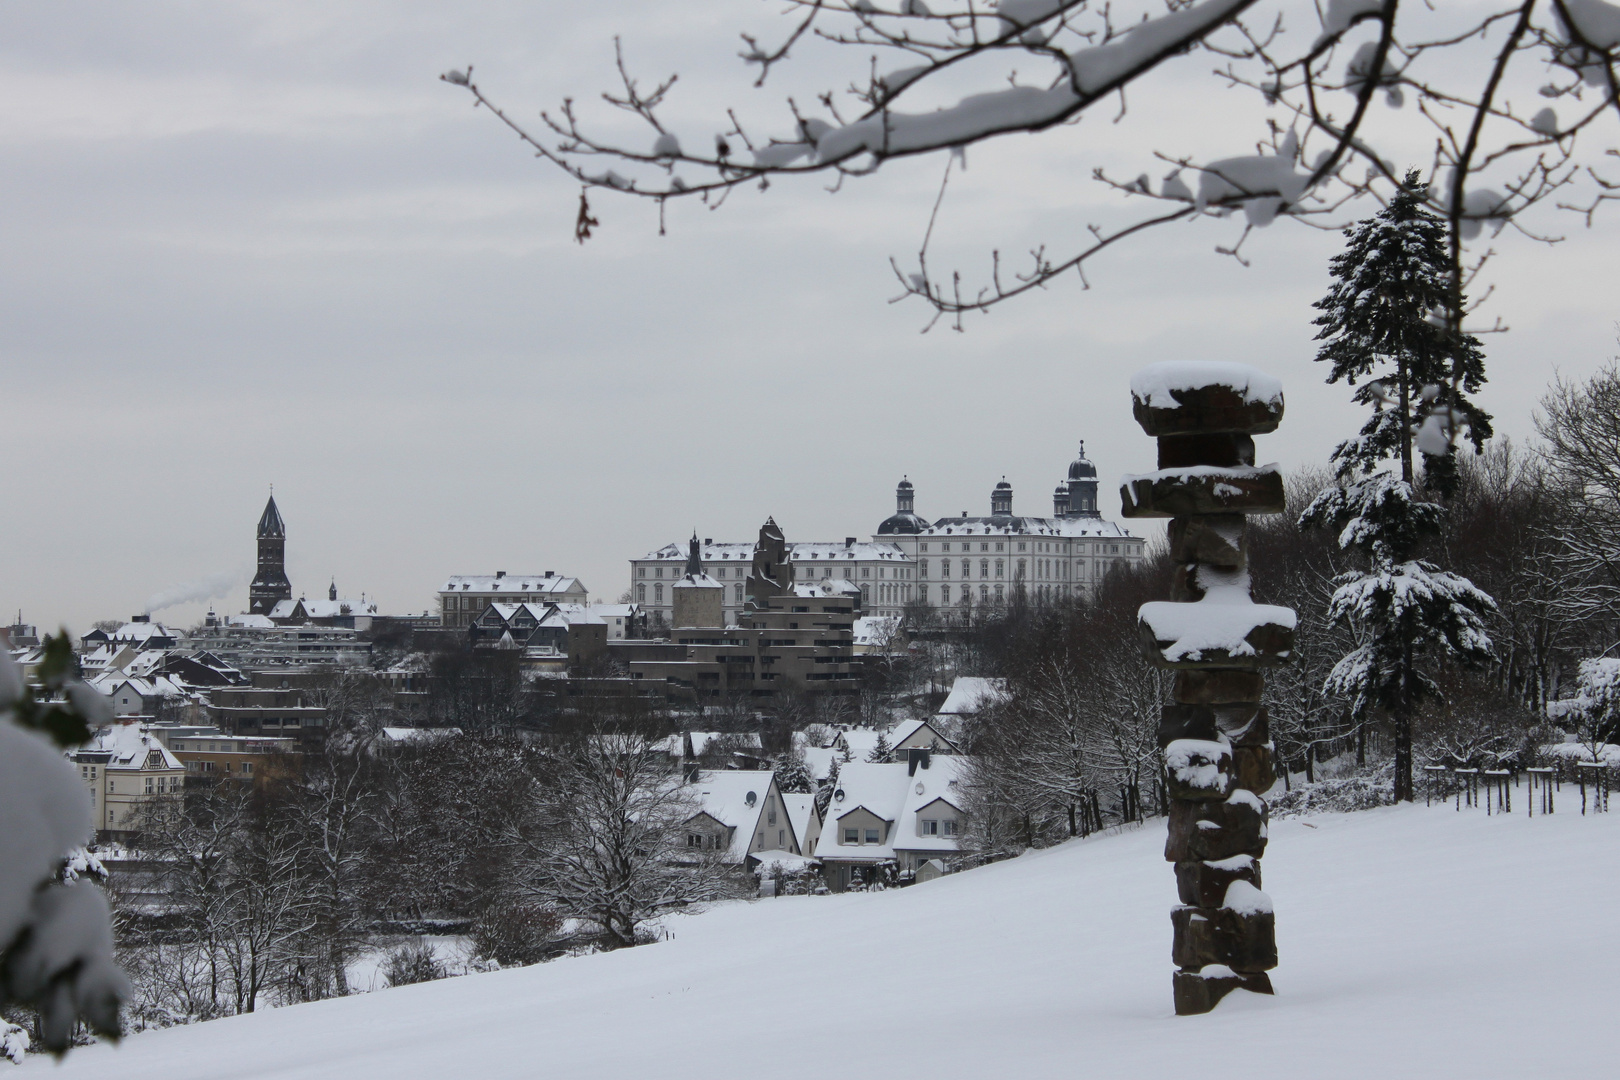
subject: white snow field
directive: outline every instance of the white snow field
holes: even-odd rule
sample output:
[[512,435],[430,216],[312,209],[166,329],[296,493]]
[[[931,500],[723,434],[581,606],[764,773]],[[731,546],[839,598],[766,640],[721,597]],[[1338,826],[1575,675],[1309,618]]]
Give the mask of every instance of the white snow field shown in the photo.
[[1177,1019],[1170,1009],[1172,870],[1161,858],[1164,824],[1078,842],[903,890],[732,904],[672,922],[673,939],[654,946],[397,989],[162,1031],[71,1053],[57,1075],[166,1080],[239,1078],[694,1078],[959,1077],[1056,1078],[1473,1078],[1613,1075],[1614,920],[1620,889],[1620,814],[1582,816],[1569,787],[1556,815],[1531,819],[1417,806],[1274,822],[1264,885],[1277,904],[1280,957],[1275,999],[1233,994],[1211,1015]]

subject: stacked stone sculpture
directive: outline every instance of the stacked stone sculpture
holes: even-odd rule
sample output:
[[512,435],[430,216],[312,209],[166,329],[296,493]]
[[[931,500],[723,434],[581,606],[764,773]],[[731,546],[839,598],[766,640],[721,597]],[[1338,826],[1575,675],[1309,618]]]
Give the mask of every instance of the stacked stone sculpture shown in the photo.
[[1166,857],[1174,866],[1180,903],[1172,912],[1175,1011],[1182,1015],[1209,1012],[1232,989],[1271,994],[1269,972],[1277,963],[1272,904],[1261,888],[1260,860],[1267,842],[1268,811],[1263,796],[1274,784],[1272,748],[1262,697],[1264,668],[1289,659],[1295,626],[1293,609],[1252,602],[1246,551],[1246,515],[1280,513],[1284,508],[1283,478],[1274,466],[1255,467],[1254,436],[1275,430],[1283,414],[1283,398],[1278,381],[1243,364],[1180,362],[1152,365],[1132,379],[1134,417],[1158,441],[1158,472],[1125,478],[1122,494],[1125,517],[1166,517],[1173,563],[1172,601],[1143,604],[1138,615],[1144,648],[1155,663],[1175,670],[1174,704],[1164,706],[1158,736],[1165,755],[1170,811]]

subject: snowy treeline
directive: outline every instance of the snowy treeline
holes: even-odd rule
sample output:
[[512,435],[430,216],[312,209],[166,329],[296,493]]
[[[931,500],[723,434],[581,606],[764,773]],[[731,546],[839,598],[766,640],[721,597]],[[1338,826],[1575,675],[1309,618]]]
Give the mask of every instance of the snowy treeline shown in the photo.
[[[605,711],[569,731],[469,735],[381,750],[362,735],[339,736],[277,782],[255,786],[225,783],[188,795],[183,809],[167,820],[150,820],[138,845],[147,882],[117,899],[120,955],[135,987],[129,1013],[136,1024],[165,1024],[350,993],[347,973],[378,933],[449,928],[468,934],[477,957],[499,964],[529,964],[573,949],[633,945],[651,920],[675,908],[736,893],[743,883],[733,869],[685,851],[683,825],[694,808],[637,717]],[[409,981],[432,969],[429,959],[401,954],[384,967],[390,977]]]
[[[1442,659],[1427,670],[1440,692],[1413,716],[1417,763],[1483,767],[1540,764],[1545,749],[1563,736],[1545,720],[1549,701],[1575,696],[1583,660],[1610,648],[1620,632],[1620,577],[1614,573],[1620,487],[1620,440],[1569,439],[1573,418],[1591,424],[1603,402],[1620,402],[1620,371],[1611,368],[1586,385],[1556,387],[1542,407],[1542,441],[1528,448],[1499,438],[1480,455],[1459,453],[1455,493],[1445,502],[1438,533],[1414,552],[1466,578],[1497,601],[1481,618],[1494,644],[1494,657],[1475,670]],[[1160,765],[1154,740],[1161,691],[1136,642],[1135,613],[1140,602],[1166,598],[1172,570],[1162,553],[1138,569],[1117,571],[1093,600],[1066,605],[1015,605],[975,626],[959,652],[974,674],[1008,677],[1013,700],[973,724],[963,748],[976,755],[975,818],[967,839],[984,854],[1002,854],[1159,812],[1156,783]],[[1299,610],[1294,662],[1268,672],[1266,698],[1282,787],[1341,773],[1359,763],[1380,780],[1357,788],[1388,790],[1390,742],[1382,714],[1353,718],[1349,700],[1327,689],[1334,667],[1360,643],[1353,625],[1330,623],[1336,578],[1359,565],[1331,530],[1302,530],[1298,517],[1334,479],[1325,468],[1292,476],[1286,513],[1251,521],[1251,566],[1256,602],[1287,604]],[[1591,725],[1572,713],[1561,721],[1585,741],[1613,740],[1616,723],[1608,710],[1593,710]],[[1570,456],[1605,457],[1607,472],[1594,460],[1571,463]]]

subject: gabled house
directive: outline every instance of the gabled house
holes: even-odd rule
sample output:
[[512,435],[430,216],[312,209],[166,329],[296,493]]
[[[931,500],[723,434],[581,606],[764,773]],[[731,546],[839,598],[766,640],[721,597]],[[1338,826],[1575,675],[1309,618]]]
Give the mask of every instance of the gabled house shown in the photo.
[[814,794],[802,793],[784,793],[782,797],[794,835],[798,838],[801,854],[814,857],[822,829],[822,819]]
[[117,716],[152,716],[163,703],[180,704],[189,700],[185,688],[166,676],[142,678],[124,676],[115,672],[95,679],[90,685],[110,698],[113,714]]
[[879,879],[890,865],[903,877],[909,877],[927,861],[955,855],[966,819],[959,780],[969,759],[952,755],[934,755],[927,749],[912,749],[904,762],[884,763],[851,762],[842,766],[827,810],[816,852],[829,888],[836,892]]
[[91,796],[92,810],[99,837],[123,839],[153,823],[151,812],[160,809],[178,809],[182,801],[186,767],[159,740],[134,722],[123,721],[98,729],[86,745],[67,754],[68,760],[77,766]]
[[960,753],[958,746],[928,720],[912,720],[897,725],[890,735],[892,757],[897,760],[904,760],[907,752],[914,749],[926,749],[936,753]]
[[789,810],[776,784],[774,774],[767,770],[698,771],[687,787],[698,809],[686,822],[686,847],[694,852],[719,853],[723,861],[745,866],[753,856],[770,851],[783,851],[795,855],[805,854],[795,833]]

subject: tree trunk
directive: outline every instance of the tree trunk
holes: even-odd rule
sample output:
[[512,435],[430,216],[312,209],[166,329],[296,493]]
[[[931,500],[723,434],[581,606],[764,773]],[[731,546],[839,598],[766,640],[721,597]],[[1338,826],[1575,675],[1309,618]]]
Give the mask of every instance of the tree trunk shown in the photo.
[[1396,802],[1413,801],[1413,766],[1412,723],[1409,706],[1403,703],[1393,717],[1395,756],[1394,797]]
[[1306,748],[1305,761],[1305,769],[1308,783],[1314,784],[1316,779],[1314,773],[1314,764],[1315,750],[1314,743],[1308,743]]

